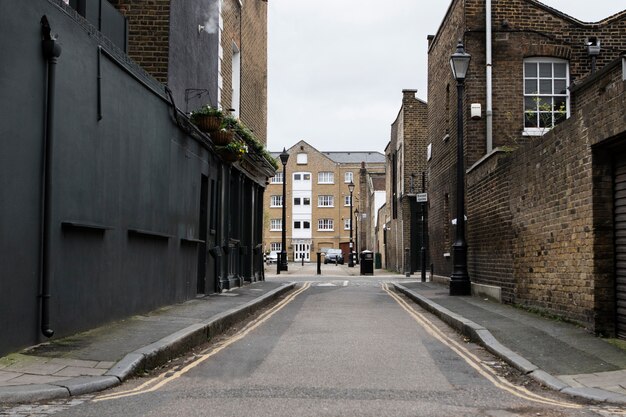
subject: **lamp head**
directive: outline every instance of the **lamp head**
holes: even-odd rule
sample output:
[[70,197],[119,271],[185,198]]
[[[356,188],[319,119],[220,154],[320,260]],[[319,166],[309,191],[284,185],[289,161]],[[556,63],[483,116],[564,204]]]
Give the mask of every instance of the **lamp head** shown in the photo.
[[457,81],[461,82],[465,80],[469,66],[471,55],[465,51],[464,46],[461,40],[458,41],[456,52],[451,55],[450,59],[450,63],[454,77]]
[[284,148],[282,153],[279,156],[283,166],[285,166],[286,165],[289,158],[289,154],[287,153],[285,148]]
[[348,188],[351,194],[354,191],[355,185],[352,181],[348,184]]

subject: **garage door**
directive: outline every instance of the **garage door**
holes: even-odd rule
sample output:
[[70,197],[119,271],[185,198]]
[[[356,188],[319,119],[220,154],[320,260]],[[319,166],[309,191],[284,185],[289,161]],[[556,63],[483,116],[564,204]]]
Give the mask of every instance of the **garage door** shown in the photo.
[[626,339],[626,155],[617,160],[615,166],[615,190],[614,194],[615,236],[616,268],[616,287],[617,309],[617,329],[618,337]]

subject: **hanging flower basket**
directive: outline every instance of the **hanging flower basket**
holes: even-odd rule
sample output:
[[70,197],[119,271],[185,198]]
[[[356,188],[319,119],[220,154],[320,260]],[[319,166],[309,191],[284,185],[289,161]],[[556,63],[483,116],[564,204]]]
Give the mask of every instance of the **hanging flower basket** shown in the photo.
[[246,154],[248,150],[246,145],[238,141],[234,141],[226,146],[216,146],[216,150],[219,155],[227,162],[233,163],[242,158]]
[[211,138],[214,144],[220,146],[226,146],[230,144],[233,140],[234,136],[234,132],[230,130],[216,130],[210,133]]
[[221,121],[219,117],[215,116],[203,115],[197,115],[194,119],[194,123],[198,126],[201,131],[206,132],[213,132],[219,130]]

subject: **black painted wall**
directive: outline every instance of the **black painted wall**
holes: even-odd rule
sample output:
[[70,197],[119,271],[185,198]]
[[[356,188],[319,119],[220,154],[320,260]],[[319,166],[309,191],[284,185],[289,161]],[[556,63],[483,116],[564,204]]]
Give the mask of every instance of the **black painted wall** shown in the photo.
[[[223,173],[228,172],[228,179],[237,177],[246,194],[260,193],[259,186],[231,166],[223,165],[210,150],[211,146],[188,135],[174,122],[172,108],[162,85],[147,76],[73,11],[57,0],[30,0],[21,2],[0,2],[0,231],[0,355],[40,341],[39,269],[45,74],[46,64],[42,56],[40,18],[45,14],[63,49],[57,64],[55,105],[56,110],[52,165],[51,308],[51,326],[58,337],[197,296],[198,240],[207,240],[207,250],[232,237],[219,220],[231,207],[221,186]],[[207,255],[205,292],[212,292],[224,281],[237,284],[261,272],[241,269],[251,265],[249,260],[240,259],[240,268],[216,264],[216,257]],[[199,230],[202,175],[208,178],[208,230]],[[98,113],[98,61],[101,71],[101,119]],[[218,276],[220,268],[236,273],[237,277]],[[259,212],[263,209],[259,203],[251,210]],[[105,51],[99,57],[98,45]]]

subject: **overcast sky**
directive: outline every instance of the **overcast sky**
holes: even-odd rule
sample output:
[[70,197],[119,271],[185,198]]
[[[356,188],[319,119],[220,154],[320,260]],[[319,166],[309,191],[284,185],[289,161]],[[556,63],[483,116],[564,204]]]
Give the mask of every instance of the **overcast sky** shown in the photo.
[[[389,140],[391,122],[395,120],[401,103],[402,89],[417,89],[419,98],[427,101],[427,35],[435,34],[450,3],[448,0],[388,0],[269,0],[268,5],[268,150],[275,151],[291,146],[300,140],[305,140],[320,151],[344,151],[369,150],[382,152]],[[546,4],[583,21],[598,21],[624,9],[625,0],[544,0]]]

